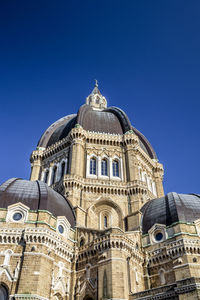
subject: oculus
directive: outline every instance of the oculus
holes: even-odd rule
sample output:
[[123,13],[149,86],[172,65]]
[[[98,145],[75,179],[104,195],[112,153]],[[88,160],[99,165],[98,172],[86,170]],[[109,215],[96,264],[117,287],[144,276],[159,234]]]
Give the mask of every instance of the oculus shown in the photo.
[[163,239],[163,233],[161,232],[157,232],[155,235],[155,240],[159,242],[160,241]]
[[23,217],[22,213],[20,212],[15,212],[12,217],[14,221],[20,221]]
[[64,232],[64,227],[61,225],[58,226],[58,230],[62,235]]

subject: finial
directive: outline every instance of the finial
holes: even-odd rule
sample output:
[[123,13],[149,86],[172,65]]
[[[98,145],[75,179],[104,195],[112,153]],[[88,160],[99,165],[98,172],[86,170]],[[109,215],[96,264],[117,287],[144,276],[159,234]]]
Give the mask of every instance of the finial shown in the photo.
[[95,87],[98,87],[98,80],[95,79]]

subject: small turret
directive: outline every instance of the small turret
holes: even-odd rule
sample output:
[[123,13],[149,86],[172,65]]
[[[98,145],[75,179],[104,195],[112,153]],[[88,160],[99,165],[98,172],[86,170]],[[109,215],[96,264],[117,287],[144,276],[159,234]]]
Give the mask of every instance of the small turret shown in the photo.
[[107,107],[107,101],[105,97],[103,96],[102,95],[98,88],[98,82],[99,81],[95,80],[96,81],[95,86],[92,92],[86,99],[86,104],[87,104],[94,108],[99,109],[103,109]]

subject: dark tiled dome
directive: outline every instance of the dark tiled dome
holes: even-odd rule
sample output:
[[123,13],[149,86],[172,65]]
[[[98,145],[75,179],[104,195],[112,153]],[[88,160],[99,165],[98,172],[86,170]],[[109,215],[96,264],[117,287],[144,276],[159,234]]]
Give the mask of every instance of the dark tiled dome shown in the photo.
[[38,181],[32,181],[24,180],[16,178],[12,178],[4,182],[0,187],[0,208],[6,208],[10,205],[20,202],[28,206],[32,210],[46,210],[52,213],[55,217],[60,216],[65,216],[70,223],[73,228],[75,225],[75,215],[72,207],[70,203],[66,198],[49,187],[44,182]]
[[61,140],[67,136],[71,130],[77,124],[83,127],[87,131],[104,133],[117,134],[121,135],[131,130],[139,137],[140,145],[143,150],[152,158],[157,158],[156,154],[148,140],[136,129],[132,126],[126,114],[120,109],[116,107],[109,107],[102,110],[97,110],[93,109],[90,105],[84,103],[80,108],[77,114],[72,114],[60,119],[51,125],[44,133],[40,139],[37,146],[40,147],[46,148]]
[[168,226],[175,222],[187,222],[192,223],[196,220],[200,218],[200,195],[194,194],[179,194],[172,192],[173,193],[168,193],[165,197],[154,199],[148,202],[142,207],[141,211],[143,215],[142,218],[142,228],[143,234],[148,233],[148,231],[155,223],[162,224]]

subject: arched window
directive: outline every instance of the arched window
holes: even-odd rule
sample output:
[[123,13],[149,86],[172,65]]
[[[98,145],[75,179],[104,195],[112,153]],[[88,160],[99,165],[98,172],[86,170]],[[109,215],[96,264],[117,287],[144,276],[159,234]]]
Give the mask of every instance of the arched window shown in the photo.
[[49,170],[46,170],[44,178],[44,182],[47,183],[48,181],[49,174]]
[[5,286],[1,285],[0,286],[0,299],[3,300],[8,300],[8,292]]
[[108,226],[108,221],[107,216],[104,216],[104,228],[107,228]]
[[96,159],[95,158],[91,158],[90,161],[90,174],[95,175],[96,175]]
[[61,179],[64,175],[65,173],[65,162],[63,161],[61,165]]
[[112,166],[113,164],[113,176],[118,177],[119,177],[119,162],[115,160],[114,159]]
[[105,159],[104,158],[101,162],[101,175],[107,176],[108,175],[107,164],[107,160]]
[[52,184],[54,184],[56,179],[57,167],[58,166],[54,166],[53,168],[52,177]]

